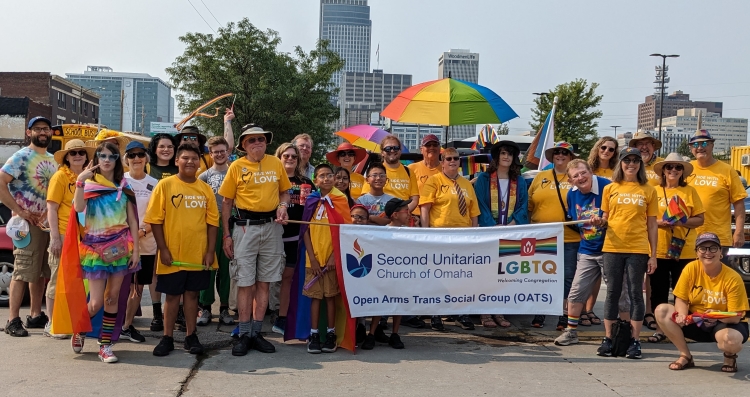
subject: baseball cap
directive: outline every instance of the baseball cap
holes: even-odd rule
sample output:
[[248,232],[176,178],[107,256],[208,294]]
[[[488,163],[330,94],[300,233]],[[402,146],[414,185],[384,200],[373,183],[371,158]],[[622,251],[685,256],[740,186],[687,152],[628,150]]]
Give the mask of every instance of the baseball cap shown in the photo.
[[635,155],[640,159],[642,158],[641,154],[639,150],[633,147],[629,147],[620,151],[619,158],[621,160],[630,155]]
[[716,234],[709,232],[704,232],[697,236],[695,246],[697,247],[701,244],[707,242],[712,242],[719,246],[721,246],[721,242],[719,238]]
[[131,150],[134,149],[141,149],[145,151],[146,151],[146,149],[144,145],[140,142],[135,140],[128,143],[125,150],[126,152]]
[[439,140],[437,136],[433,134],[429,134],[424,136],[421,142],[421,146],[425,146],[427,143],[431,142],[435,142],[439,144]]
[[49,125],[48,126],[52,127],[52,124],[49,119],[46,118],[42,116],[36,116],[30,120],[28,124],[27,129],[31,129],[34,123],[41,121],[45,122]]
[[384,212],[385,212],[386,217],[390,218],[392,214],[401,208],[408,205],[412,200],[411,198],[406,200],[399,199],[397,198],[393,198],[386,203]]
[[29,230],[29,225],[26,220],[17,215],[13,215],[6,225],[6,233],[12,240],[15,247],[20,248],[24,248],[29,245],[31,236]]

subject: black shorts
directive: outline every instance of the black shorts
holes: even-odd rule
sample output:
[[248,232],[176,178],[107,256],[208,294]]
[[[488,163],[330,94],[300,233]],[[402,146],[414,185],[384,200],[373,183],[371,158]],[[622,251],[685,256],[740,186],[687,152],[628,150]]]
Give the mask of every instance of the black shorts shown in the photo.
[[286,257],[285,263],[285,267],[289,267],[293,268],[297,266],[298,252],[298,241],[292,241],[290,242],[284,242],[284,249]]
[[735,324],[730,324],[719,322],[716,326],[708,329],[702,329],[695,324],[691,324],[683,327],[682,330],[684,336],[697,342],[703,342],[705,343],[716,342],[715,335],[717,331],[727,328],[733,329],[739,332],[742,336],[742,341],[743,345],[748,339],[749,333],[748,322],[742,322]]
[[210,270],[192,271],[188,271],[184,270],[169,274],[157,275],[156,291],[169,295],[181,295],[187,291],[201,291],[210,288]]
[[152,284],[152,282],[154,271],[155,260],[156,256],[154,255],[143,255],[140,257],[141,263],[141,269],[136,272],[133,276],[133,281],[139,285],[148,285]]

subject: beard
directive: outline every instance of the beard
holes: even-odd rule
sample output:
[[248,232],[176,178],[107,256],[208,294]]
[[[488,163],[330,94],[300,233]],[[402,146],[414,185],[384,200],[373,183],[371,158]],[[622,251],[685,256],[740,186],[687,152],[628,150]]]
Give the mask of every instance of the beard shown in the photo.
[[[50,142],[51,138],[44,135],[36,135],[32,134],[31,139],[31,143],[35,146],[42,148],[47,148]],[[44,139],[42,142],[42,138]]]

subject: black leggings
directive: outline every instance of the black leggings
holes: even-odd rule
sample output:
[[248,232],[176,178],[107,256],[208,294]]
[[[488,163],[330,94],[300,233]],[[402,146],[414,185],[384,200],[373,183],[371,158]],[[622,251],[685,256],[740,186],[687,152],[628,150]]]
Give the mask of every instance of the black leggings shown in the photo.
[[661,304],[668,303],[669,293],[669,289],[675,287],[683,269],[692,260],[681,260],[677,261],[672,259],[663,259],[659,258],[657,261],[657,268],[654,273],[650,275],[651,299],[651,313],[654,313],[657,306]]
[[604,315],[606,320],[614,321],[618,318],[619,310],[618,302],[622,291],[623,280],[626,276],[631,303],[631,319],[635,321],[642,321],[645,313],[645,306],[643,298],[643,283],[648,263],[648,254],[608,253],[604,252],[603,255],[603,262],[604,272],[607,276],[606,279],[607,291],[604,308]]

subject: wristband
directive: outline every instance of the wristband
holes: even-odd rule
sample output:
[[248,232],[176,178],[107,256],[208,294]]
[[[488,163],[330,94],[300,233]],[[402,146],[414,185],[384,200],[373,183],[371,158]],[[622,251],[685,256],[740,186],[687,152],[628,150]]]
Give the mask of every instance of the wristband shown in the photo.
[[289,204],[286,202],[280,202],[277,208],[280,207],[282,207],[287,208]]
[[85,182],[83,181],[77,180],[75,185],[76,185],[77,188],[84,188],[85,186]]

